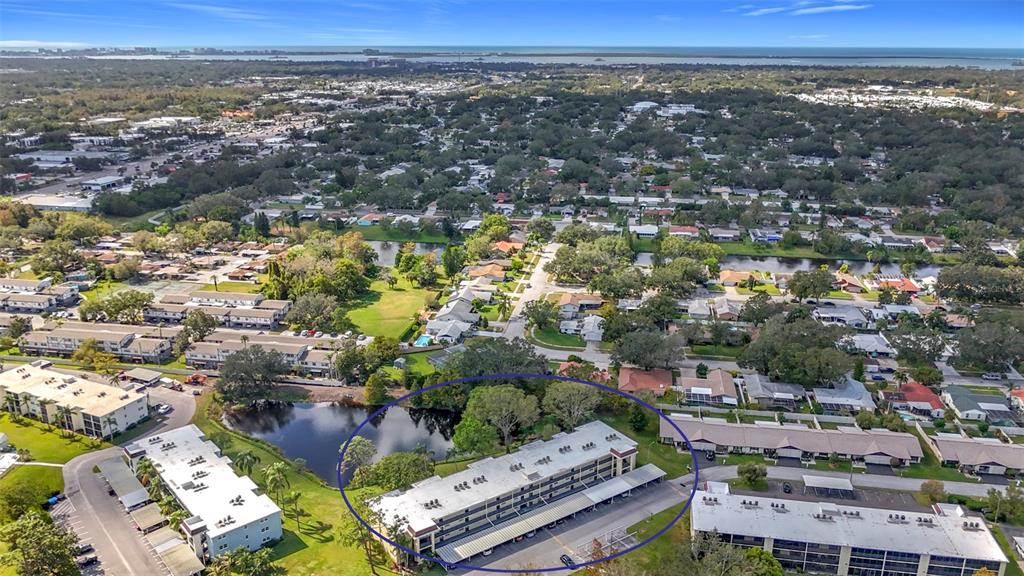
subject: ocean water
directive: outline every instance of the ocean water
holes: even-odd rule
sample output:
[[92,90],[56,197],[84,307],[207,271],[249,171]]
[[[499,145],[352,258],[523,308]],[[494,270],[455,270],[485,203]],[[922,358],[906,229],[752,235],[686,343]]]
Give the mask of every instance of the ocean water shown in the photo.
[[238,46],[221,48],[226,54],[193,52],[193,47],[165,48],[161,54],[130,56],[96,56],[100,58],[219,60],[263,60],[270,59],[303,62],[332,61],[365,61],[369,59],[403,58],[420,62],[454,63],[461,62],[608,65],[621,64],[683,64],[728,65],[857,66],[969,67],[994,70],[1009,69],[1024,69],[1013,65],[1024,60],[1024,50],[1004,49],[870,48],[703,47],[634,47],[454,46]]

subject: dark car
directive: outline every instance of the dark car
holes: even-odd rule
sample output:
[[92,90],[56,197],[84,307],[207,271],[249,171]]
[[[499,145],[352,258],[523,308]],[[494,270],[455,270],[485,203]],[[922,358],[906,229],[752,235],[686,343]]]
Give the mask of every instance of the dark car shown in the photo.
[[575,568],[576,566],[573,560],[570,556],[566,554],[562,554],[560,557],[560,561],[567,567],[571,568]]
[[705,459],[709,461],[713,461],[715,460],[715,456],[714,452],[707,452],[705,455]]
[[784,493],[788,494],[792,493],[792,487],[790,483],[786,482],[784,482],[782,488]]
[[76,551],[78,556],[79,555],[89,554],[87,553],[93,552],[94,548],[92,544],[87,543],[79,544]]

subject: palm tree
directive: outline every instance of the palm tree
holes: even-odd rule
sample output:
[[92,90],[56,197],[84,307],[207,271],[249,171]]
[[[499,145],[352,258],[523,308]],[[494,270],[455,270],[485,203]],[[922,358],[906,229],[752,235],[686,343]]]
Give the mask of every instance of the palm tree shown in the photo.
[[48,399],[43,398],[38,401],[39,406],[42,420],[47,426],[48,431],[52,430],[52,421],[49,416],[49,412],[48,407],[56,403],[54,400]]
[[250,477],[254,468],[260,461],[260,459],[255,453],[250,450],[239,452],[234,460],[235,465],[237,466],[239,470],[243,471]]
[[894,374],[894,380],[901,386],[907,383],[909,379],[907,373],[901,370],[897,370]]
[[167,516],[169,525],[176,529],[189,515],[185,510],[178,508],[173,511]]
[[109,438],[112,442],[114,435],[115,431],[115,427],[117,424],[117,419],[112,415],[108,415],[103,419],[103,424],[107,426],[109,430]]
[[13,412],[20,412],[20,404],[21,404],[19,395],[8,391],[5,395],[5,403],[8,411]]
[[61,427],[66,430],[73,431],[72,416],[73,412],[70,406],[58,406],[57,414],[57,418]]
[[292,490],[284,499],[284,504],[293,506],[293,510],[298,529],[301,530],[301,521],[300,512],[298,504],[302,495],[301,492]]
[[290,486],[290,482],[286,474],[286,468],[284,462],[276,462],[264,468],[264,482],[268,491],[277,494],[277,500],[281,501],[281,493],[283,489]]
[[147,485],[150,483],[154,470],[152,463],[148,458],[141,458],[136,465],[136,475],[139,476],[143,484]]
[[176,506],[176,502],[173,496],[169,495],[166,495],[158,501],[158,505],[161,511],[166,514],[170,514],[174,510]]
[[499,315],[499,319],[503,318],[507,318],[511,308],[511,303],[509,298],[505,295],[496,293],[494,298],[497,298],[496,308]]

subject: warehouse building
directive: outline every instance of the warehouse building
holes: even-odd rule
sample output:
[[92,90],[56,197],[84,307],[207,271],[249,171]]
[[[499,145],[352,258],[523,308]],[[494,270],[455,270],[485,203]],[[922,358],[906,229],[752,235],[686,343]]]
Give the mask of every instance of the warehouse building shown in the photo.
[[381,518],[382,530],[389,533],[404,531],[415,551],[433,556],[450,565],[465,561],[478,554],[488,554],[493,548],[568,517],[630,494],[632,490],[660,481],[666,474],[652,463],[636,469],[637,443],[599,420],[579,426],[572,433],[560,433],[548,440],[527,444],[514,453],[496,458],[487,458],[473,463],[464,471],[445,477],[434,476],[418,483],[408,490],[387,493],[374,505]]
[[281,510],[266,494],[261,494],[257,486],[249,477],[236,475],[228,458],[222,455],[218,447],[206,439],[202,431],[192,424],[142,439],[125,446],[124,451],[135,471],[141,458],[147,458],[176,500],[191,516],[182,521],[187,542],[197,557],[206,562],[240,548],[255,551],[282,538]]
[[729,494],[727,485],[717,485],[694,499],[691,509],[691,533],[708,534],[737,546],[764,549],[777,558],[787,572],[830,574],[841,576],[974,576],[982,567],[1003,576],[1008,561],[982,518],[969,516],[959,505],[937,504],[931,513],[897,511],[824,503],[744,496]]

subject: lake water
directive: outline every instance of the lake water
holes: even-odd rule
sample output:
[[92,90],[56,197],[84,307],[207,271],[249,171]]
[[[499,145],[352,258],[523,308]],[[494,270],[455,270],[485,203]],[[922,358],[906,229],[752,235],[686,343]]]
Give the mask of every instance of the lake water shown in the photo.
[[[333,486],[337,486],[336,469],[340,445],[372,411],[362,407],[343,406],[330,403],[298,403],[293,405],[277,405],[265,410],[240,412],[225,417],[225,423],[231,428],[280,447],[287,457],[304,459],[309,469]],[[451,437],[458,417],[449,413],[428,410],[393,407],[382,417],[371,422],[361,430],[360,435],[372,440],[377,447],[377,459],[395,452],[411,451],[421,444],[434,454],[434,459],[443,459],[452,446]]]
[[[378,254],[378,259],[377,263],[382,266],[393,266],[397,255],[405,243],[393,241],[366,241]],[[445,244],[423,243],[415,243],[415,248],[414,252],[417,254],[424,254],[432,251],[436,252],[438,259],[439,260]]]

